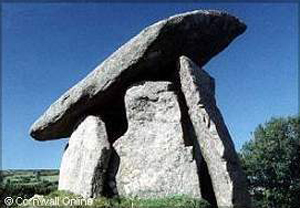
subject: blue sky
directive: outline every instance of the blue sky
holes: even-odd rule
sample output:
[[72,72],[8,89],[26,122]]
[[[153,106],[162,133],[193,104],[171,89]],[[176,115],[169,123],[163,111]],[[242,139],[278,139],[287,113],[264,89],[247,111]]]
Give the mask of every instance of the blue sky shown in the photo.
[[13,168],[59,168],[61,158],[67,139],[42,142],[32,140],[28,133],[30,125],[63,93],[83,78],[114,51],[145,27],[157,21],[174,14],[199,9],[216,9],[225,10],[243,20],[248,26],[247,31],[233,42],[229,47],[213,59],[204,68],[216,79],[216,91],[217,103],[223,115],[237,149],[241,147],[243,143],[251,138],[251,134],[257,125],[266,121],[273,116],[283,116],[294,115],[298,113],[298,45],[297,4],[293,3],[179,3],[50,3],[37,4],[29,3],[3,3],[2,26],[2,164],[4,169]]

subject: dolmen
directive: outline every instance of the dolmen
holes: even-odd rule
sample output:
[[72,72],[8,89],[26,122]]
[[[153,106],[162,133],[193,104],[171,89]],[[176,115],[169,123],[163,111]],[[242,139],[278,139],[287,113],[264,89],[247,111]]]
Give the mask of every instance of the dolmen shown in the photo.
[[69,142],[63,154],[60,171],[59,188],[87,197],[122,197],[154,198],[182,195],[209,201],[212,205],[220,207],[251,207],[245,176],[242,171],[235,148],[223,118],[217,106],[215,96],[215,80],[202,68],[209,60],[223,50],[238,36],[246,30],[246,25],[235,17],[227,13],[213,10],[198,10],[172,16],[147,27],[121,47],[81,81],[70,89],[49,107],[46,111],[31,127],[30,134],[33,138],[40,141],[69,138]]

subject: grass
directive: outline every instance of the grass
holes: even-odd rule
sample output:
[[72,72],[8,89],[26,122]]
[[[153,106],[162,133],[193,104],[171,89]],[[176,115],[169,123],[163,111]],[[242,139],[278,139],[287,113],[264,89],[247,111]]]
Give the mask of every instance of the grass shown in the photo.
[[41,176],[42,181],[44,178],[44,180],[53,181],[58,181],[59,177],[58,175],[52,175],[48,176]]
[[[65,207],[88,208],[148,208],[180,208],[178,207],[187,208],[210,208],[210,204],[203,200],[195,199],[185,196],[172,196],[164,198],[154,198],[146,199],[130,198],[126,198],[110,199],[104,198],[88,199],[91,201],[87,202],[88,200],[76,195],[70,193],[65,191],[55,191],[44,197],[42,197],[46,200],[50,201],[55,202],[57,206],[52,205],[51,207],[55,207],[60,208]],[[27,206],[31,207],[35,204],[26,204]],[[73,206],[71,206],[71,201],[73,198]],[[69,206],[63,206],[68,204],[69,202]],[[63,200],[67,199],[67,201]]]
[[24,185],[31,184],[35,184],[40,183],[44,181],[54,182],[58,181],[58,177],[59,171],[50,169],[49,170],[45,169],[42,169],[38,170],[7,170],[1,171],[1,177],[2,183],[7,184],[5,183],[20,184]]
[[[78,196],[65,191],[56,191],[50,192],[53,190],[57,190],[57,185],[53,184],[58,181],[59,170],[8,170],[6,171],[1,171],[2,181],[4,186],[0,190],[0,196],[2,193],[1,201],[7,196],[12,196],[14,199],[18,196],[22,196],[22,198],[28,198],[32,197],[34,193],[38,193],[45,194],[51,192],[50,194],[43,196],[44,202],[49,204],[50,202],[58,204],[60,206],[50,206],[60,208],[65,207],[88,208],[126,208],[177,208],[181,207],[186,208],[207,208],[211,206],[204,200],[194,199],[187,196],[172,196],[164,198],[151,198],[147,199],[131,198],[120,198],[116,199],[98,198],[88,201]],[[77,206],[64,206],[66,203],[62,200],[67,199],[73,200],[73,205],[77,204]],[[34,207],[33,202],[27,202],[25,207]],[[35,207],[44,207],[46,206],[40,205]],[[78,204],[84,205],[79,207]]]

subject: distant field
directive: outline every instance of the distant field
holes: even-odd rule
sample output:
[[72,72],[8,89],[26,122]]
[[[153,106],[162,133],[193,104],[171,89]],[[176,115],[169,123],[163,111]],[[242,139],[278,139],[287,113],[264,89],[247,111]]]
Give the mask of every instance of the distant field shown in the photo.
[[8,197],[14,199],[20,197],[24,199],[28,199],[32,197],[36,194],[41,195],[46,195],[52,192],[57,190],[58,186],[58,182],[59,170],[47,169],[36,169],[34,170],[4,170],[0,171],[0,207],[5,207],[4,200]]
[[58,182],[59,172],[59,170],[55,169],[45,169],[25,170],[19,170],[15,169],[17,170],[2,170],[1,173],[2,184],[9,184],[16,185],[14,184],[23,185],[31,185],[38,184],[44,182],[49,182],[54,183]]

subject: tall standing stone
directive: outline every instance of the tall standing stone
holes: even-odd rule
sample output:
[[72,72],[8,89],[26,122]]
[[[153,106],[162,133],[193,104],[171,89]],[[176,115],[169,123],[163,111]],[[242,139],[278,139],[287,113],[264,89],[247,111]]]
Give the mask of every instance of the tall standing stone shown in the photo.
[[234,207],[245,208],[250,207],[250,199],[246,187],[246,180],[241,169],[235,149],[227,128],[220,112],[216,105],[215,96],[214,97],[215,90],[214,79],[185,56],[181,56],[179,62],[179,73],[181,89],[185,97],[186,104],[188,108],[188,112],[198,140],[203,157],[207,164],[218,206],[221,207]]
[[193,146],[185,146],[184,136],[181,124],[181,114],[176,94],[172,89],[172,84],[168,82],[146,82],[146,83],[135,86],[128,90],[125,97],[126,110],[129,125],[126,134],[117,140],[113,145],[120,158],[120,167],[116,178],[119,194],[123,196],[150,197],[161,197],[177,195],[186,195],[197,198],[201,198],[200,187],[197,171],[196,161],[193,156]]
[[70,137],[68,146],[64,153],[61,164],[59,182],[59,190],[66,190],[76,194],[82,195],[84,197],[95,197],[103,195],[107,169],[111,151],[110,145],[107,137],[105,125],[99,117],[93,116],[88,116],[81,122]]

